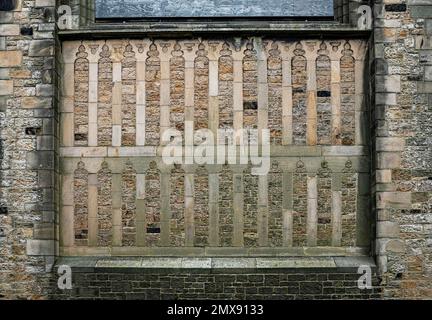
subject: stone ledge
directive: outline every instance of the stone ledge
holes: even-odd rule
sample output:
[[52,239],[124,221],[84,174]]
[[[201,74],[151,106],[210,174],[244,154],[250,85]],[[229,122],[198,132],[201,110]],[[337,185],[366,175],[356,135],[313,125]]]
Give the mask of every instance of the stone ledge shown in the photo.
[[67,265],[71,267],[73,271],[78,273],[91,272],[118,273],[147,273],[158,272],[177,273],[204,272],[208,273],[235,272],[243,273],[246,272],[261,272],[269,273],[277,271],[296,272],[300,270],[303,272],[357,272],[359,266],[368,266],[373,269],[377,268],[372,257],[360,256],[358,257],[313,257],[291,258],[210,258],[150,257],[146,258],[124,257],[109,258],[99,257],[62,257],[57,259],[54,267],[55,269],[62,265]]

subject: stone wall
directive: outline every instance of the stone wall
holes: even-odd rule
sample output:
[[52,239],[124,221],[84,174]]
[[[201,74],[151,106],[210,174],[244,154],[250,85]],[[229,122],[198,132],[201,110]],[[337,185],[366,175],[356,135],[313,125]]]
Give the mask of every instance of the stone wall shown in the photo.
[[[238,254],[258,254],[268,247],[270,252],[300,252],[299,247],[321,247],[322,253],[369,254],[370,212],[356,210],[368,206],[369,148],[363,130],[367,123],[363,85],[366,42],[360,40],[306,41],[285,41],[274,38],[253,37],[240,39],[228,38],[223,41],[214,37],[210,39],[162,40],[154,39],[63,42],[64,89],[60,108],[61,124],[62,207],[59,219],[68,232],[61,231],[61,253],[67,255],[114,254],[156,254],[145,248],[158,247],[166,254],[192,253],[209,255],[216,248],[237,249]],[[228,160],[204,167],[188,165],[185,160],[176,166],[166,164],[161,156],[164,143],[162,138],[166,129],[187,128],[186,121],[193,122],[194,130],[227,128],[234,129],[270,129],[270,172],[258,177],[251,166],[239,162],[222,167]],[[75,222],[87,216],[88,249],[81,245],[82,223]],[[300,165],[303,179],[293,181],[292,176]],[[145,228],[136,228],[142,209],[148,213],[140,222]],[[121,190],[114,182],[121,174],[123,180]],[[101,232],[105,241],[91,242],[97,233],[101,240]],[[85,170],[88,174],[86,181],[82,181],[83,175],[76,170]],[[99,178],[95,186],[90,182],[96,173]],[[302,239],[293,241],[300,228]],[[293,204],[294,196],[305,200]],[[204,239],[216,235],[211,244]],[[91,200],[100,203],[98,208],[91,205]],[[210,182],[211,173],[219,175]],[[138,238],[143,238],[145,242],[137,244]],[[182,249],[168,251],[167,247]],[[87,191],[80,190],[87,183]],[[149,169],[150,162],[156,166]]]
[[[145,274],[125,268],[120,272],[102,268],[74,269],[74,291],[56,291],[56,275],[50,270],[58,253],[58,235],[73,241],[77,247],[85,248],[114,241],[117,248],[143,247],[149,238],[151,243],[187,244],[198,247],[243,240],[246,247],[253,247],[262,242],[258,235],[259,225],[250,215],[243,216],[244,238],[231,238],[230,204],[225,200],[235,193],[238,198],[253,199],[260,182],[243,167],[241,172],[225,167],[220,172],[201,168],[195,178],[200,185],[213,185],[226,191],[215,198],[213,193],[203,194],[201,189],[185,189],[174,198],[166,192],[173,179],[185,181],[193,175],[189,168],[170,168],[170,172],[161,170],[157,162],[149,162],[141,168],[128,162],[129,155],[118,165],[113,162],[76,156],[69,167],[59,168],[59,97],[71,83],[63,80],[62,59],[70,53],[78,59],[76,80],[73,84],[75,103],[62,99],[61,104],[76,111],[77,121],[69,122],[72,134],[68,138],[74,148],[88,148],[97,141],[114,148],[112,136],[133,146],[133,136],[140,145],[159,140],[158,132],[153,130],[137,140],[137,133],[146,129],[132,106],[143,100],[151,106],[162,100],[153,89],[150,96],[136,96],[148,80],[165,88],[171,101],[161,109],[148,107],[150,128],[158,122],[162,111],[174,126],[180,128],[196,99],[187,99],[179,88],[188,76],[188,50],[175,45],[168,64],[159,45],[141,59],[149,72],[140,75],[132,66],[141,49],[132,46],[116,57],[116,63],[125,66],[114,82],[106,81],[117,72],[109,57],[116,49],[101,45],[96,49],[89,46],[70,52],[62,51],[63,40],[97,37],[104,39],[123,29],[120,37],[150,31],[157,38],[162,33],[174,39],[178,34],[197,37],[210,30],[217,34],[219,23],[180,24],[168,29],[159,24],[92,25],[93,13],[78,0],[58,2],[71,5],[75,16],[74,30],[56,32],[53,0],[18,1],[15,11],[0,11],[0,299],[77,298],[251,298],[404,298],[417,299],[432,298],[431,259],[431,217],[432,189],[431,185],[432,25],[432,6],[429,0],[335,1],[337,25],[324,25],[311,21],[304,24],[272,21],[268,23],[224,22],[224,36],[230,32],[233,38],[272,32],[285,39],[287,34],[315,38],[325,36],[352,41],[354,36],[368,38],[368,31],[359,31],[356,26],[355,9],[359,4],[373,4],[375,19],[368,50],[370,66],[363,79],[371,95],[365,104],[370,110],[370,128],[372,193],[361,194],[365,201],[353,201],[360,191],[354,186],[366,183],[356,175],[356,163],[344,162],[336,168],[322,164],[321,155],[311,177],[308,173],[309,163],[296,160],[289,168],[292,177],[286,180],[286,169],[273,167],[267,181],[269,187],[268,250],[281,245],[289,247],[307,245],[307,213],[308,193],[308,185],[315,184],[326,191],[317,195],[317,244],[328,244],[329,237],[328,197],[336,191],[329,187],[328,174],[341,173],[341,210],[346,213],[341,222],[341,238],[331,239],[332,243],[345,247],[352,245],[354,236],[352,225],[354,211],[370,212],[377,221],[360,221],[375,231],[373,247],[378,268],[372,292],[359,292],[355,284],[356,268],[330,271],[323,264],[308,274],[307,268],[272,272],[233,270],[226,268],[218,274],[183,272],[156,272]],[[223,127],[239,123],[250,126],[259,115],[256,111],[259,88],[252,89],[261,53],[249,44],[245,63],[236,56],[235,46],[221,45],[218,81],[219,125]],[[312,140],[303,138],[304,127],[295,127],[291,138],[280,132],[279,117],[268,119],[275,144],[306,143],[328,144],[329,98],[329,64],[323,52],[333,50],[330,42],[318,47],[317,80],[317,135]],[[259,79],[269,84],[269,101],[276,106],[275,114],[280,114],[280,58],[286,53],[280,48],[269,46],[269,71]],[[303,192],[292,194],[293,222],[292,238],[281,235],[280,206],[286,209],[287,201],[277,193],[281,189],[293,193],[286,181],[292,181]],[[302,77],[308,64],[301,58],[308,47],[295,48],[297,76],[293,78],[293,101],[304,105],[308,82]],[[181,199],[188,201],[194,198],[201,198],[192,205],[198,220],[187,219],[189,225],[194,225],[194,237],[181,238],[190,231],[183,222]],[[87,86],[97,60],[92,50],[96,50],[101,61],[96,88],[105,94],[94,97]],[[204,76],[217,59],[206,46],[197,65]],[[352,78],[351,48],[344,46],[343,75],[348,83]],[[234,90],[242,93],[248,113],[242,119],[233,107]],[[61,196],[76,220],[58,226]],[[155,199],[162,198],[174,208],[172,219],[162,219],[157,213],[165,210]],[[92,103],[106,105],[91,123],[84,120],[95,115],[81,106]],[[70,174],[69,189],[76,188],[76,193],[62,194],[60,172]],[[251,200],[245,203],[249,213],[259,212],[259,204]],[[121,119],[113,117],[109,105],[130,115]],[[156,232],[169,227],[175,231],[170,239]],[[242,70],[251,80],[239,85],[238,70]],[[144,187],[135,181],[145,181],[145,187],[153,191],[150,198],[143,196]],[[232,180],[250,184],[252,188],[236,188]],[[219,222],[222,234],[206,228]],[[214,220],[209,214],[219,207],[219,220]],[[372,200],[373,210],[357,204]],[[301,123],[304,113],[298,112],[291,115]],[[350,135],[336,136],[344,142],[353,141]],[[341,89],[341,95],[350,95],[349,86]],[[94,127],[103,128],[95,138]],[[138,230],[144,230],[150,235],[147,239]],[[81,267],[91,262],[81,258]],[[89,216],[89,212],[101,212],[99,216]],[[163,82],[168,73],[172,83]],[[130,191],[136,190],[135,204]],[[78,201],[88,197],[93,201]],[[312,250],[311,255],[323,254]],[[196,95],[197,102],[204,96]]]
[[58,166],[55,156],[57,131],[56,98],[56,73],[60,71],[55,68],[55,20],[54,11],[55,1],[47,0],[15,1],[17,5],[13,11],[0,11],[0,159],[1,163],[0,172],[0,298],[40,298],[45,296],[51,268],[54,263],[56,237],[54,225],[56,218],[56,205],[59,195],[55,183]]

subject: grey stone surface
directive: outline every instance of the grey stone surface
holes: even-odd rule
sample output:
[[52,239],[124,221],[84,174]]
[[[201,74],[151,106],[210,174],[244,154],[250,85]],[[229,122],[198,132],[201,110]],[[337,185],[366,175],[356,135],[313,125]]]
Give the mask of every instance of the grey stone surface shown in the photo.
[[210,0],[195,0],[191,1],[173,0],[128,0],[124,1],[110,0],[96,0],[96,18],[135,18],[158,17],[248,17],[299,16],[333,16],[333,0],[304,0],[300,1],[294,0],[240,0],[232,1]]

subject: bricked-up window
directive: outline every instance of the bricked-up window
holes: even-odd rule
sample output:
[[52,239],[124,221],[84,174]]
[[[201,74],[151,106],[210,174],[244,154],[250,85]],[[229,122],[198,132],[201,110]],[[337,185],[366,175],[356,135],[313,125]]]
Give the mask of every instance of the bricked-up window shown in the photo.
[[19,0],[0,0],[0,11],[11,11],[15,9],[16,9],[18,1]]
[[196,0],[192,1],[176,0],[126,0],[122,1],[114,0],[95,0],[96,4],[96,19],[146,18],[195,18],[218,17],[310,17],[333,17],[333,0],[238,0],[234,1],[218,0]]
[[[69,41],[63,43],[63,84],[60,117],[61,140],[60,144],[61,170],[60,250],[62,255],[213,255],[242,255],[246,256],[316,254],[332,256],[368,254],[370,241],[369,142],[366,129],[368,116],[364,88],[364,71],[367,43],[358,39],[287,39],[275,37],[251,37],[216,39],[211,37],[182,39],[120,39]],[[178,130],[182,146],[187,147],[188,127],[197,133],[222,129],[267,129],[270,137],[270,157],[266,174],[257,176],[254,172],[256,165],[250,161],[233,163],[226,158],[203,166],[199,159],[185,158],[175,165],[164,157],[164,132],[169,128]],[[218,145],[233,144],[233,137],[219,140]],[[259,140],[250,135],[248,142],[260,144]]]

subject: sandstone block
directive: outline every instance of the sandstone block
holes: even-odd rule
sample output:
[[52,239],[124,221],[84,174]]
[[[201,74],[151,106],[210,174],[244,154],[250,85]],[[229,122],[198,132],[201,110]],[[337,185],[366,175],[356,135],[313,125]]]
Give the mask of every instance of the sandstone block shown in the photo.
[[13,94],[13,81],[11,80],[0,80],[0,95],[9,95]]
[[0,67],[13,67],[20,66],[22,62],[22,52],[20,51],[0,51]]

